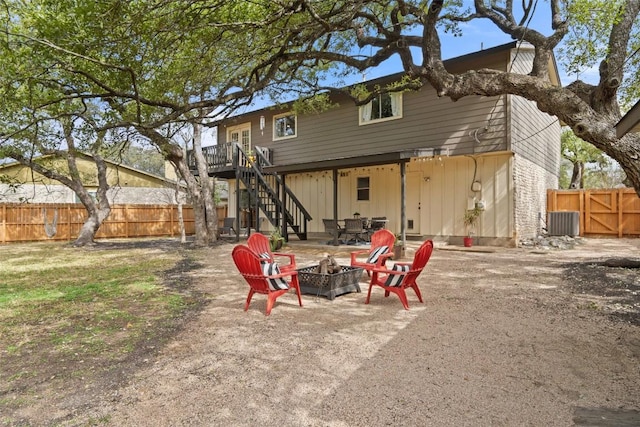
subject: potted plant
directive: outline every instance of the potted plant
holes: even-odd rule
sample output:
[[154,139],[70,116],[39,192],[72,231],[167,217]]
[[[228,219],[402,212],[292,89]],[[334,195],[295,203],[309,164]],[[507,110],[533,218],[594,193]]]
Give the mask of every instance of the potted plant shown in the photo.
[[285,240],[281,233],[281,231],[280,227],[277,227],[270,233],[269,238],[270,246],[272,251],[275,251],[281,249],[284,244]]
[[463,218],[463,222],[467,230],[467,237],[464,237],[464,247],[471,247],[473,240],[473,235],[482,210],[480,207],[476,206],[472,209],[468,209],[466,210]]
[[393,251],[393,259],[396,260],[403,258],[405,254],[405,249],[402,243],[401,237],[403,237],[399,234],[395,234],[395,239]]

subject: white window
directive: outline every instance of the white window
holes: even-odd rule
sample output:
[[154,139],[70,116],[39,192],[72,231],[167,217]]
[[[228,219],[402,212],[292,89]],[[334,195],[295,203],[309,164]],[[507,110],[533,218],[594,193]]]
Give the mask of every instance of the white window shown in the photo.
[[380,95],[367,104],[360,107],[359,110],[359,123],[360,125],[378,122],[382,121],[398,119],[402,117],[402,93],[398,92],[399,93],[388,93]]
[[274,116],[273,121],[273,139],[276,140],[296,137],[297,133],[297,125],[296,114],[286,113],[280,115]]

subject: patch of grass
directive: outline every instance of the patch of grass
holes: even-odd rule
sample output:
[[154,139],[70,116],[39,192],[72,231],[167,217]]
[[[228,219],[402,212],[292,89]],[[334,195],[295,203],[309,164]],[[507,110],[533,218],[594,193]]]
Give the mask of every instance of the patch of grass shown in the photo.
[[595,302],[591,301],[589,302],[584,304],[578,305],[579,310],[580,309],[589,310],[593,310],[595,311],[600,310],[600,306]]
[[80,378],[83,380],[114,368],[114,363],[124,359],[135,350],[153,341],[155,336],[166,329],[166,325],[190,307],[194,300],[187,289],[165,286],[162,274],[185,260],[178,247],[175,251],[157,249],[152,246],[142,248],[128,247],[104,250],[72,248],[65,243],[33,243],[3,246],[0,252],[0,328],[0,379],[7,382],[1,389],[12,391],[13,396],[5,396],[14,406],[19,402],[28,402],[35,389],[49,385],[52,390]]

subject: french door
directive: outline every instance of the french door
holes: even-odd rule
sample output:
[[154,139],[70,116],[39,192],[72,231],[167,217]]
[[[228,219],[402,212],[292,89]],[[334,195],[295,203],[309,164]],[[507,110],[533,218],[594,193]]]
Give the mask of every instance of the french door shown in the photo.
[[227,128],[227,142],[232,143],[239,143],[243,150],[247,153],[251,150],[251,123],[245,123],[240,125]]

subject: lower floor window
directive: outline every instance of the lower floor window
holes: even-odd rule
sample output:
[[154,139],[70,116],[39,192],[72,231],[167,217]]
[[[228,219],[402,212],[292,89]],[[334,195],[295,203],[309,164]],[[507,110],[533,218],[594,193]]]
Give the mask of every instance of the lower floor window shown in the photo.
[[357,177],[357,201],[366,201],[370,200],[370,188],[369,183],[370,177]]

